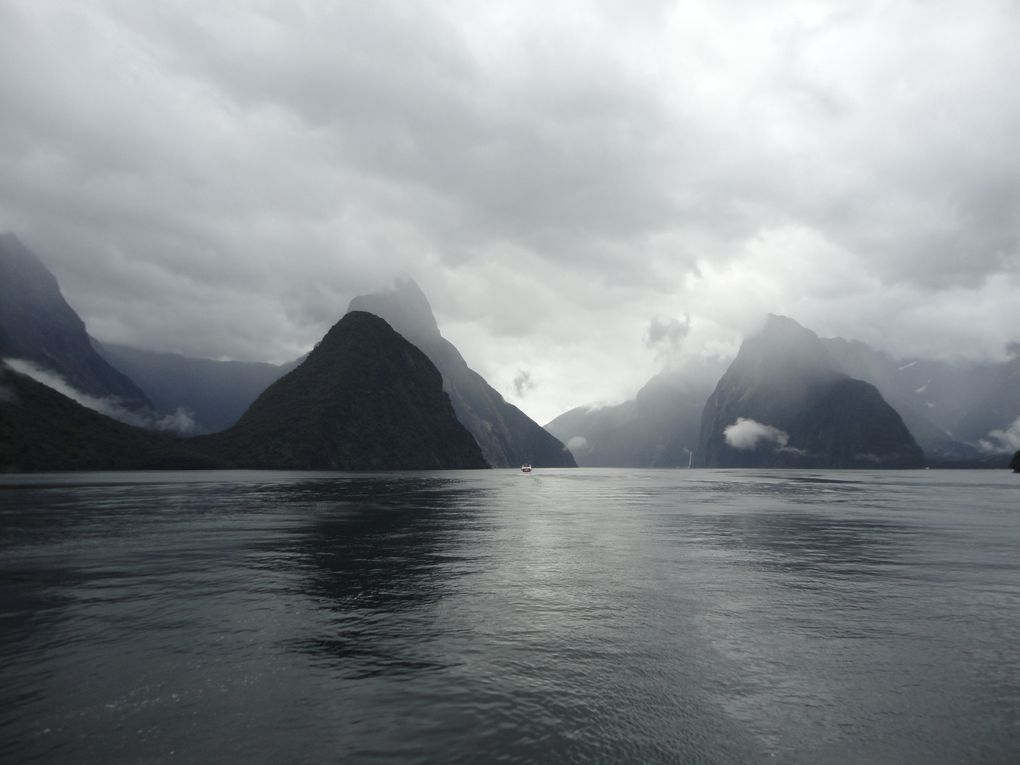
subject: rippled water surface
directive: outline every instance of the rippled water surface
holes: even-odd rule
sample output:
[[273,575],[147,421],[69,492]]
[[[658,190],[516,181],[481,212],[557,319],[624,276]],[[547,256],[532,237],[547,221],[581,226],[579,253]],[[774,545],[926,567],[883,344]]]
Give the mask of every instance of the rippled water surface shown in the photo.
[[4,762],[400,762],[1020,763],[1020,478],[1005,471],[817,472],[538,470],[358,475],[319,473],[136,473],[1,477],[0,491],[0,759]]

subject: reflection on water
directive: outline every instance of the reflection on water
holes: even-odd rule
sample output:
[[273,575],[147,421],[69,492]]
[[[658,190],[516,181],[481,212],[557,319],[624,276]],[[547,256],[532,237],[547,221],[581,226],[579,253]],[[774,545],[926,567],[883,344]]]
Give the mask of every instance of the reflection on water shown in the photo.
[[527,762],[1015,762],[1020,700],[1020,526],[1017,481],[996,472],[574,471],[402,474],[240,473],[17,476],[0,478],[0,760],[99,762],[240,761]]
[[[449,480],[418,478],[384,482],[380,487],[364,481],[348,486],[343,500],[337,500],[335,487],[329,484],[302,485],[301,491],[312,510],[307,526],[293,537],[291,553],[308,576],[300,584],[302,594],[311,598],[319,608],[323,631],[285,641],[284,648],[306,652],[318,658],[318,666],[333,667],[346,676],[355,678],[386,672],[393,676],[444,668],[425,650],[428,644],[441,639],[442,626],[430,622],[426,613],[444,596],[445,582],[456,575],[456,568],[470,559],[445,552],[445,536],[454,531],[443,524],[446,518],[455,526],[457,520],[447,512],[456,506],[462,492]],[[273,544],[268,559],[278,558]]]

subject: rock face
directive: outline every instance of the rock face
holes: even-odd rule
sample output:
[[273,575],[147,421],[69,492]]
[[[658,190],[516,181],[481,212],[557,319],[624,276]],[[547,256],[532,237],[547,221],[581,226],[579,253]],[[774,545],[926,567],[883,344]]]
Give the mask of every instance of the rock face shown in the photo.
[[307,469],[362,470],[480,468],[487,466],[474,439],[457,420],[437,369],[426,356],[377,316],[355,310],[342,318],[298,367],[272,384],[228,431],[193,439],[194,445],[206,453],[218,455],[235,467],[262,469]]
[[116,368],[126,373],[145,393],[160,413],[171,414],[182,408],[194,418],[194,433],[208,433],[223,430],[235,424],[244,412],[268,386],[297,366],[297,362],[281,365],[253,362],[222,361],[187,357],[182,355],[148,351],[92,340],[96,350]]
[[668,371],[655,376],[639,391],[634,399],[621,404],[597,408],[579,407],[566,412],[547,424],[545,428],[569,447],[579,465],[586,467],[687,467],[698,444],[701,417],[705,402],[722,372],[722,365],[710,362],[692,363],[685,367]]
[[408,278],[397,280],[395,289],[388,293],[360,296],[351,301],[349,311],[366,311],[382,317],[397,331],[425,353],[442,374],[444,389],[449,395],[458,418],[478,443],[487,462],[494,467],[513,467],[527,462],[536,467],[576,467],[574,458],[561,442],[515,407],[510,404],[479,375],[471,369],[456,348],[441,335],[430,305],[418,285]]
[[699,445],[693,464],[703,467],[922,468],[924,456],[897,412],[888,405],[874,386],[841,373],[818,337],[791,319],[770,314],[762,332],[745,340],[738,354],[707,401],[702,415]]
[[0,341],[0,356],[25,359],[61,376],[75,388],[94,397],[113,398],[126,409],[146,409],[151,405],[144,393],[125,375],[113,367],[95,351],[86,332],[84,323],[63,297],[55,278],[41,261],[12,234],[0,234],[0,327],[3,331]]
[[0,363],[0,472],[19,472],[70,470],[128,470],[205,468],[221,466],[220,462],[196,451],[188,442],[123,424],[82,406],[48,387]]
[[1010,463],[1009,462],[1009,466],[1013,471],[1015,473],[1020,473],[1020,449],[1014,453],[1014,454]]
[[922,360],[900,361],[859,341],[848,341],[841,338],[827,338],[822,341],[839,370],[853,377],[874,384],[886,401],[900,414],[911,433],[929,458],[937,460],[965,460],[980,457],[978,448],[953,435],[962,413],[974,404],[968,401],[974,391],[983,386],[983,377],[977,368],[966,369],[937,361]]
[[841,371],[875,385],[886,400],[897,410],[933,465],[988,467],[994,465],[994,452],[1005,453],[1012,448],[995,437],[995,433],[1009,430],[1020,417],[1020,357],[1014,351],[1012,359],[1000,362],[954,362],[921,359],[897,360],[860,342],[834,338],[822,340]]

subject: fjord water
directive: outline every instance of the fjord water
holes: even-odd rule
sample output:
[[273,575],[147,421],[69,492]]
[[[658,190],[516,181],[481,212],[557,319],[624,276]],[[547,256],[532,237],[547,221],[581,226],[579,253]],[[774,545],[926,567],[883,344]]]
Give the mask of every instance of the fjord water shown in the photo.
[[1005,471],[890,472],[535,470],[373,474],[236,472],[35,475],[0,477],[0,762],[402,762],[1015,763],[1020,759],[1020,478]]

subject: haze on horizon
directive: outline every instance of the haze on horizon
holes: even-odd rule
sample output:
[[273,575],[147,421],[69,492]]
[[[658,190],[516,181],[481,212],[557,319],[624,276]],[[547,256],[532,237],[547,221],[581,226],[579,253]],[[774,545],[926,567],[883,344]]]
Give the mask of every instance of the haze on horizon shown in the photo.
[[197,356],[286,361],[303,353],[337,321],[353,296],[385,287],[396,274],[411,274],[431,301],[443,333],[493,386],[540,423],[580,403],[626,399],[658,369],[690,355],[727,355],[766,312],[784,313],[820,334],[859,339],[900,356],[1003,358],[1020,325],[1020,101],[1014,94],[1020,75],[1020,5],[1007,2],[724,2],[407,3],[303,2],[142,4],[115,0],[46,3],[0,0],[0,230],[15,232],[54,271],[68,300],[99,339]]

